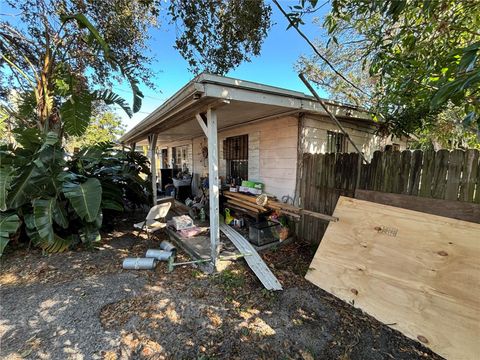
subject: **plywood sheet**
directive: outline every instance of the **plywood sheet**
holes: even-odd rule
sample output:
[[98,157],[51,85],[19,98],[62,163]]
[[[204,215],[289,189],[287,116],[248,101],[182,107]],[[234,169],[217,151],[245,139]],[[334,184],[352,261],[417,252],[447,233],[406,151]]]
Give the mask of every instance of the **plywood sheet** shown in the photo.
[[340,197],[333,215],[339,218],[338,222],[330,223],[306,276],[312,283],[361,309],[384,323],[427,346],[440,355],[452,359],[478,359],[480,355],[480,225],[472,223],[345,197]]

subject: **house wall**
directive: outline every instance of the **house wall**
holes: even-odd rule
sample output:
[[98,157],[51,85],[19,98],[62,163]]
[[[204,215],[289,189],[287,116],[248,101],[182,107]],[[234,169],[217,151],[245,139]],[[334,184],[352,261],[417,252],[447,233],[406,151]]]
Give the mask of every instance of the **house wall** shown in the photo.
[[[280,198],[285,195],[293,196],[295,191],[298,126],[298,119],[294,117],[286,117],[278,119],[253,123],[237,127],[224,131],[220,131],[218,135],[219,163],[219,176],[225,179],[227,170],[226,168],[227,162],[224,158],[223,151],[223,140],[228,137],[248,134],[248,174],[249,180],[256,180],[265,184],[265,191]],[[193,169],[197,178],[194,182],[194,189],[198,189],[199,177],[208,175],[208,160],[203,158],[202,147],[207,145],[206,137],[193,138]]]
[[[393,138],[389,137],[380,137],[375,135],[375,126],[365,123],[360,123],[356,124],[348,122],[342,122],[342,124],[355,144],[364,154],[368,161],[372,157],[375,150],[383,150],[385,146],[394,143],[400,145],[400,150],[405,150],[407,145],[406,139]],[[327,117],[306,115],[303,121],[303,125],[301,131],[301,147],[304,153],[327,153],[327,131],[339,131],[338,127]],[[347,152],[355,152],[353,145],[347,141]]]

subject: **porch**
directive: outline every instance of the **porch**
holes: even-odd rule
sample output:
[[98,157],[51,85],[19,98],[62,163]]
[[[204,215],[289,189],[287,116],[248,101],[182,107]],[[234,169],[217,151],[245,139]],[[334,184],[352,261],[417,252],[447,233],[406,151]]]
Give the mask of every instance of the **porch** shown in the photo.
[[[213,267],[216,269],[220,253],[219,206],[220,185],[219,176],[219,132],[233,130],[242,126],[253,126],[261,122],[271,121],[273,128],[275,122],[282,118],[291,117],[296,126],[288,132],[298,142],[298,127],[296,123],[300,115],[306,112],[323,115],[326,113],[313,98],[302,93],[245,81],[207,74],[201,74],[181,89],[163,105],[120,139],[122,143],[135,147],[135,143],[148,142],[152,174],[152,185],[155,204],[157,200],[157,172],[156,149],[163,144],[176,142],[189,141],[202,136],[207,139],[208,163],[208,195],[210,227],[209,242],[209,255]],[[330,110],[341,118],[368,118],[368,114],[359,109],[329,102]],[[296,141],[293,148],[294,154],[291,160],[292,168],[289,172],[294,190],[297,182],[296,173],[298,154]],[[198,244],[197,257],[207,258],[205,238]]]

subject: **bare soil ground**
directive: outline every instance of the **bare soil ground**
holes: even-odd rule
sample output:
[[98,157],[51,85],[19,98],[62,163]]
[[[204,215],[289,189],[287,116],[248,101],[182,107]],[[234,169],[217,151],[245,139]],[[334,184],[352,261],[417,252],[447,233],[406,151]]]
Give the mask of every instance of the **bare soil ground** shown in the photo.
[[11,359],[259,359],[441,359],[429,350],[304,280],[313,253],[310,247],[295,243],[265,254],[264,258],[284,286],[284,291],[273,293],[264,289],[242,260],[238,261],[227,270],[219,274],[208,276],[191,267],[180,267],[168,274],[164,262],[153,271],[121,270],[122,259],[128,256],[142,256],[148,248],[158,246],[158,240],[136,239],[130,230],[130,220],[126,220],[114,233],[106,234],[98,249],[73,251],[64,254],[42,255],[40,251],[20,249],[4,256],[0,278],[1,314],[0,321],[0,359]]

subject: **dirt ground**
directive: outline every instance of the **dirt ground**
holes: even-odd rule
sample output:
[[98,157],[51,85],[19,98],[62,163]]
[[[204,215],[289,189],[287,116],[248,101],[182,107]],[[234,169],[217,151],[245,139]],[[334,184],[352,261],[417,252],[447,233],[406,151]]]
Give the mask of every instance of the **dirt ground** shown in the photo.
[[[125,228],[106,235],[97,249],[72,251],[64,254],[44,255],[36,250],[17,249],[3,257],[0,278],[1,313],[0,322],[0,359],[26,358],[31,359],[441,359],[429,350],[311,284],[303,278],[313,254],[310,247],[295,243],[265,254],[264,258],[284,286],[284,291],[273,293],[265,290],[241,259],[224,272],[208,276],[190,266],[176,268],[173,273],[167,273],[166,264],[162,263],[153,271],[121,270],[122,258],[143,255],[147,249],[159,244],[157,240],[136,239],[127,227],[130,221],[125,220]],[[180,259],[188,259],[185,255],[179,254]]]

